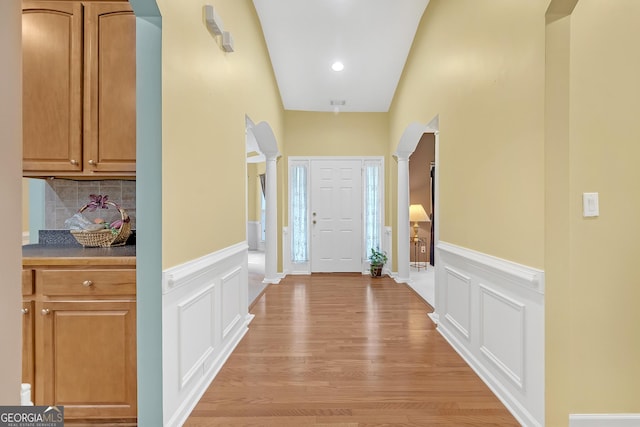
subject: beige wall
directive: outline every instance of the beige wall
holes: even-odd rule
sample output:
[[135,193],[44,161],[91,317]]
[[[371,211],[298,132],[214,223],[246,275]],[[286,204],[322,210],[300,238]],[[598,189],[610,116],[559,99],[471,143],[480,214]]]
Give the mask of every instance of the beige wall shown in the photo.
[[[640,296],[640,272],[635,266],[640,255],[640,226],[637,220],[640,202],[637,196],[640,173],[637,163],[640,153],[639,91],[640,57],[637,53],[637,42],[640,38],[640,3],[634,0],[616,0],[605,2],[594,0],[580,0],[571,16],[546,26],[551,41],[553,66],[547,69],[549,82],[568,81],[567,93],[555,97],[549,109],[568,118],[566,126],[547,127],[550,138],[558,142],[559,148],[548,147],[566,160],[564,170],[558,167],[549,179],[560,181],[566,200],[550,200],[549,208],[563,213],[563,230],[556,226],[562,250],[548,264],[555,262],[557,275],[550,274],[547,314],[547,342],[554,345],[562,342],[560,349],[548,345],[547,401],[549,425],[561,425],[569,413],[640,413],[640,310],[636,309]],[[600,216],[596,218],[582,218],[582,192],[599,192]],[[556,268],[563,261],[565,268]],[[547,160],[551,170],[553,160]]]
[[251,0],[219,0],[210,2],[224,21],[225,29],[232,33],[235,43],[235,53],[225,53],[219,47],[220,38],[214,38],[205,27],[203,19],[203,2],[196,0],[173,1],[158,0],[163,19],[163,130],[163,268],[168,268],[246,240],[246,181],[245,114],[255,123],[265,121],[270,124],[278,142],[282,144],[282,105],[257,16]]
[[290,111],[285,111],[285,133],[286,137],[285,150],[287,156],[385,156],[387,147],[389,130],[387,113],[329,113]]
[[259,175],[265,173],[265,162],[260,163],[247,163],[247,194],[248,204],[247,208],[248,214],[248,221],[261,221],[261,198],[262,190]]
[[534,267],[543,268],[544,196],[544,15],[548,0],[525,1],[497,0],[480,2],[473,0],[431,0],[420,25],[391,110],[391,139],[395,147],[406,127],[412,122],[427,123],[438,114],[440,129],[440,240]]

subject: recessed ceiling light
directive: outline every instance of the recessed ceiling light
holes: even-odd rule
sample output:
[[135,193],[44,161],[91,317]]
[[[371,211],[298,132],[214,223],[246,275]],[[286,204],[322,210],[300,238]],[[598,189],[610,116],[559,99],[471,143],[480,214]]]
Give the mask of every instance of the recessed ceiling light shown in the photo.
[[344,69],[344,65],[342,62],[338,61],[334,62],[331,66],[333,70],[339,72],[337,71],[341,71]]

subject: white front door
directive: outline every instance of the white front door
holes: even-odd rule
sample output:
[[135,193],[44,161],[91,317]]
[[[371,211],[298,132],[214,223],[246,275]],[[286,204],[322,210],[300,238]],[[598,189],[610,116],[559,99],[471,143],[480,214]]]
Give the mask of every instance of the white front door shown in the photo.
[[313,159],[311,165],[311,272],[362,272],[362,185],[361,160],[341,159]]

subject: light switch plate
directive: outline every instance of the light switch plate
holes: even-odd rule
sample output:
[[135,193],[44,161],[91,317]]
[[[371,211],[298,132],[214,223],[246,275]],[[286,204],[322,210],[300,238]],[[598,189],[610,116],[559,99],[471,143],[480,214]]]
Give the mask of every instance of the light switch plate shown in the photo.
[[583,193],[583,217],[595,217],[599,216],[599,203],[598,192],[594,193]]

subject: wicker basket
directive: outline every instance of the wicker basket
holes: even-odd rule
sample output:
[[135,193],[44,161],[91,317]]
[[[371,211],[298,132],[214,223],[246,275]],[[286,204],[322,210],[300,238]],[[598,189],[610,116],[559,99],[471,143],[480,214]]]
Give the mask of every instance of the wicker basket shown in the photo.
[[[107,229],[95,231],[81,230],[71,230],[70,232],[79,243],[86,247],[101,247],[120,246],[125,244],[131,233],[131,226],[128,214],[119,206],[112,202],[106,202],[105,204],[113,206],[119,211],[122,221],[120,228],[116,230]],[[81,213],[89,207],[89,205],[85,205],[78,211]]]

